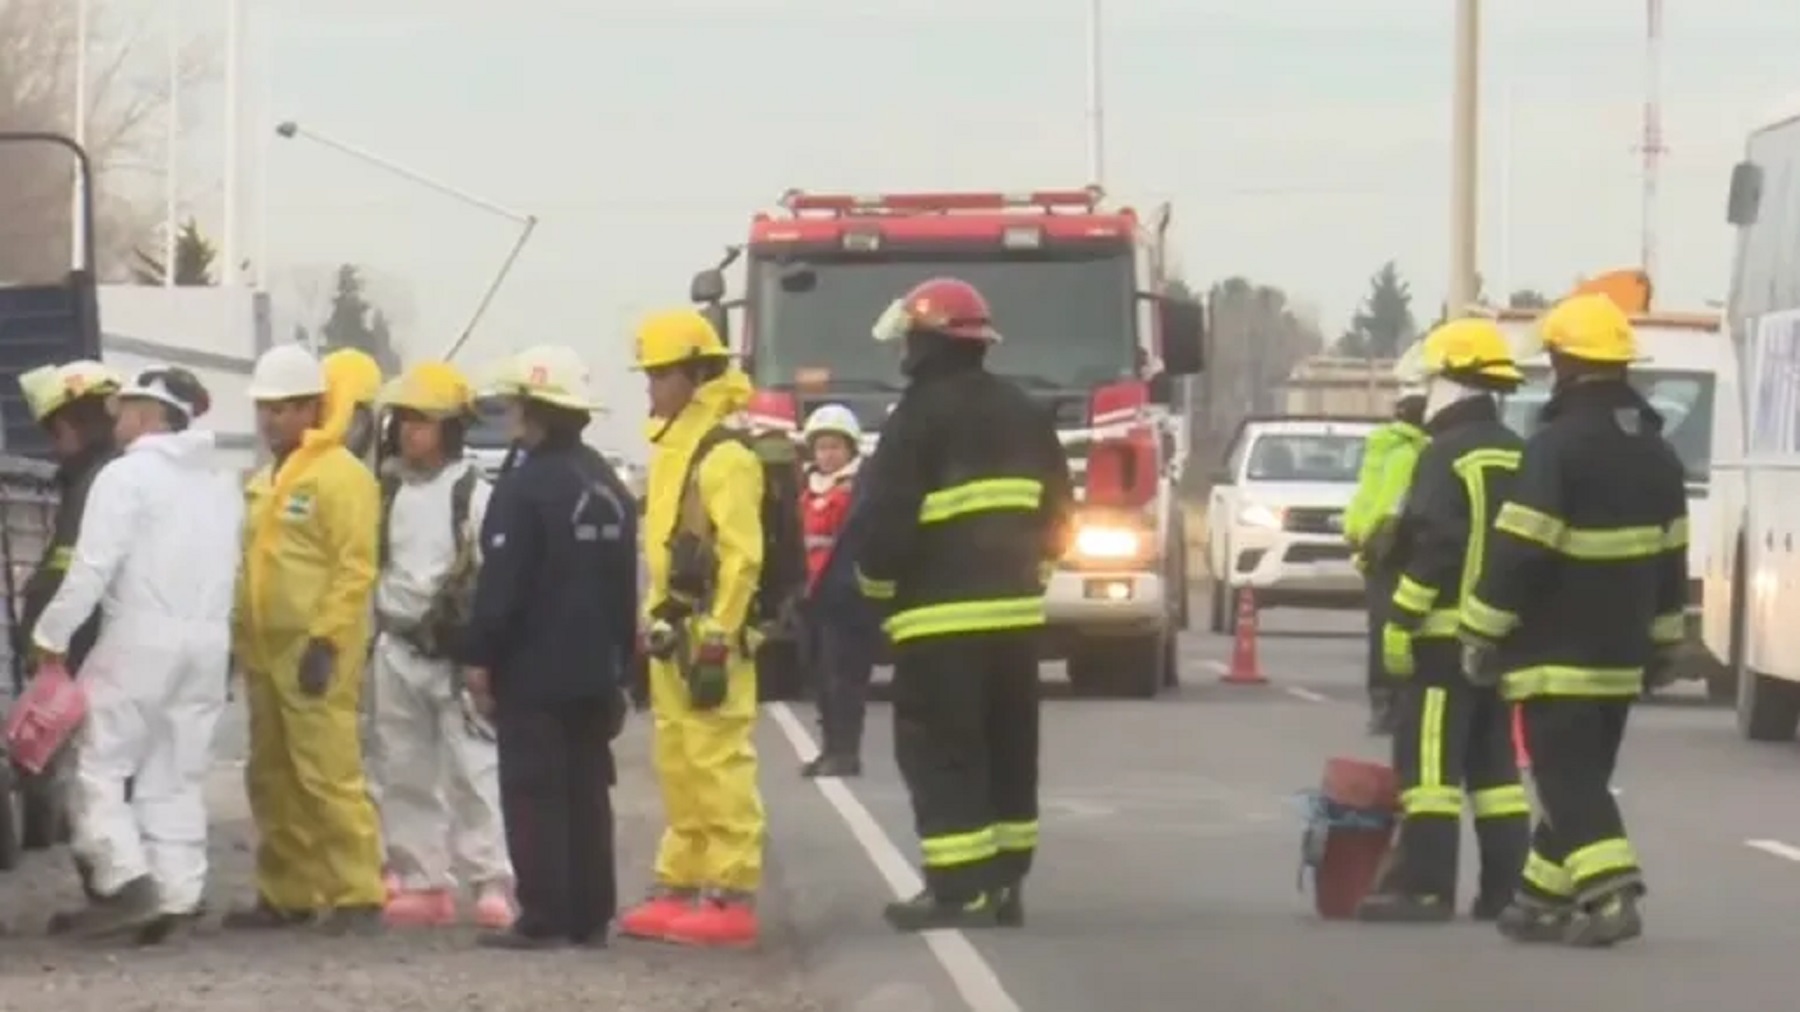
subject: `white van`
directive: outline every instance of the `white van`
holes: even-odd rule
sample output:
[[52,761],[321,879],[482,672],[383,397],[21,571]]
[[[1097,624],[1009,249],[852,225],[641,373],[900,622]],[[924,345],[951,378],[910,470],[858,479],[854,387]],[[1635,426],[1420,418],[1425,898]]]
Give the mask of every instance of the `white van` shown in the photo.
[[[1631,382],[1663,417],[1664,434],[1686,466],[1690,523],[1688,624],[1691,649],[1680,670],[1688,678],[1705,679],[1711,697],[1722,702],[1735,696],[1736,681],[1731,669],[1700,644],[1702,577],[1708,566],[1719,514],[1713,488],[1713,466],[1723,449],[1740,445],[1742,420],[1738,409],[1739,379],[1736,354],[1716,315],[1649,312],[1632,317],[1643,361],[1630,368]],[[1551,381],[1548,358],[1541,353],[1520,363],[1528,382],[1504,401],[1505,422],[1519,434],[1529,436],[1550,393]],[[1516,347],[1536,346],[1529,333],[1536,327],[1536,313],[1505,309],[1498,314],[1500,324]]]
[[1714,480],[1715,525],[1708,544],[1703,627],[1706,645],[1735,672],[1738,726],[1748,739],[1790,741],[1800,726],[1800,96],[1749,134],[1745,159],[1732,171],[1727,220],[1739,230],[1726,323],[1744,369],[1740,437],[1733,446],[1720,445]]

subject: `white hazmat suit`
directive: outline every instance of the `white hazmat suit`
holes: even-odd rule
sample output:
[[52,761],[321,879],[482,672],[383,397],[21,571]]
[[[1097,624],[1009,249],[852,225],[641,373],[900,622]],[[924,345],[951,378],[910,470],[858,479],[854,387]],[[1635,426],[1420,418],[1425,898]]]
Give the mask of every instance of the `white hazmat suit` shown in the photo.
[[[163,914],[188,914],[199,908],[207,872],[207,815],[203,793],[214,732],[226,701],[230,630],[243,512],[242,494],[213,458],[213,433],[191,430],[142,435],[93,481],[67,577],[39,620],[34,636],[38,648],[59,655],[97,603],[102,611],[101,633],[80,674],[89,699],[89,714],[78,739],[72,806],[75,850],[91,867],[94,888],[107,896],[146,874],[157,884]],[[135,780],[130,801],[126,800],[126,780]]]
[[[458,460],[426,478],[403,470],[387,519],[388,553],[377,584],[376,603],[379,633],[373,650],[373,736],[377,744],[375,770],[389,869],[406,892],[446,889],[452,882],[452,855],[462,884],[477,887],[510,883],[511,875],[498,799],[498,754],[494,743],[470,732],[458,695],[455,663],[423,656],[393,630],[415,626],[424,616],[455,560],[458,540],[453,528],[453,494],[456,483],[474,465]],[[492,486],[477,479],[471,488],[466,531],[473,551]]]

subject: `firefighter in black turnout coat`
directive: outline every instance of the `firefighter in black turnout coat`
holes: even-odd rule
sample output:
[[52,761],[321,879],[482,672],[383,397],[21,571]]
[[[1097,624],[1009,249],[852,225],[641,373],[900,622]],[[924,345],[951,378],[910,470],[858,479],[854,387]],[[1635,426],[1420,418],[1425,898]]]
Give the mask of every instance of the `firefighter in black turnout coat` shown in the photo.
[[1506,698],[1522,702],[1524,731],[1541,808],[1520,890],[1499,921],[1502,932],[1515,940],[1560,942],[1579,947],[1605,947],[1641,934],[1642,873],[1610,788],[1631,705],[1645,687],[1666,681],[1684,632],[1688,530],[1684,466],[1662,435],[1662,419],[1627,381],[1628,364],[1637,358],[1635,334],[1625,313],[1603,294],[1570,297],[1543,317],[1539,330],[1556,376],[1556,387],[1524,452],[1519,474],[1498,515],[1475,592],[1464,599],[1461,621],[1469,670],[1485,681],[1497,680]]
[[1481,861],[1480,886],[1472,914],[1481,919],[1495,919],[1514,893],[1527,848],[1530,809],[1513,750],[1509,710],[1494,689],[1475,686],[1465,677],[1457,634],[1458,608],[1481,567],[1490,526],[1519,463],[1522,439],[1501,422],[1496,397],[1517,387],[1522,378],[1504,334],[1488,319],[1461,319],[1441,325],[1424,339],[1417,354],[1427,383],[1424,429],[1430,440],[1419,457],[1400,524],[1404,564],[1382,632],[1385,665],[1402,685],[1393,753],[1401,784],[1402,820],[1395,862],[1379,889],[1362,904],[1357,914],[1363,921],[1442,922],[1454,918],[1461,817],[1466,804],[1473,811]]
[[1039,634],[1044,623],[1044,572],[1064,555],[1074,499],[1068,465],[1049,415],[1022,391],[984,369],[986,350],[999,339],[983,296],[963,281],[941,278],[924,282],[892,305],[874,328],[878,341],[904,341],[908,387],[886,425],[871,465],[868,528],[854,563],[862,591],[888,610],[884,626],[895,651],[893,705],[897,761],[910,793],[927,886],[917,897],[888,905],[884,917],[898,931],[1022,924],[1021,887],[1037,844]]

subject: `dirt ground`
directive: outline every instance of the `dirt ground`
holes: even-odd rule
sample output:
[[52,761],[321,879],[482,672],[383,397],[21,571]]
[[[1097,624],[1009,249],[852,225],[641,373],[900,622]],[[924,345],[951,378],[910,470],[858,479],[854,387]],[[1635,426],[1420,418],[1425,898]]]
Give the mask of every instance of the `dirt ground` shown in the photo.
[[[776,896],[764,900],[764,939],[758,951],[735,953],[688,951],[617,939],[608,950],[502,953],[474,948],[472,929],[392,933],[376,939],[332,939],[309,932],[226,934],[213,925],[155,948],[105,946],[44,936],[49,914],[78,904],[79,888],[64,852],[33,855],[22,869],[0,877],[0,918],[8,929],[0,941],[0,1010],[7,1012],[381,1012],[406,1010],[507,1012],[511,1010],[614,1009],[624,1012],[697,1012],[712,1010],[804,1012],[822,1007],[805,996],[795,954],[798,947]],[[642,892],[660,819],[639,723],[620,741],[621,785],[616,794],[623,894],[628,900]],[[251,835],[236,762],[221,762],[210,787],[214,824],[214,863],[208,903],[215,911],[250,898]]]

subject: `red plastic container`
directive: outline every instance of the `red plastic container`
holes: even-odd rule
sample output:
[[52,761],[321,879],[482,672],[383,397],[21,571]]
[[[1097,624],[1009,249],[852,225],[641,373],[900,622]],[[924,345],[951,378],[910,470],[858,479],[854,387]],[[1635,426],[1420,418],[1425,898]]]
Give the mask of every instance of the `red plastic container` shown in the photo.
[[[1321,918],[1332,920],[1352,919],[1359,904],[1372,891],[1383,868],[1394,834],[1392,826],[1372,830],[1339,826],[1329,829],[1315,873],[1315,909]],[[1393,770],[1386,765],[1348,758],[1334,758],[1327,761],[1320,791],[1331,804],[1363,812],[1393,815],[1398,809],[1398,780]]]
[[43,772],[86,717],[88,701],[83,688],[62,664],[42,664],[9,712],[4,728],[10,760],[30,775]]

